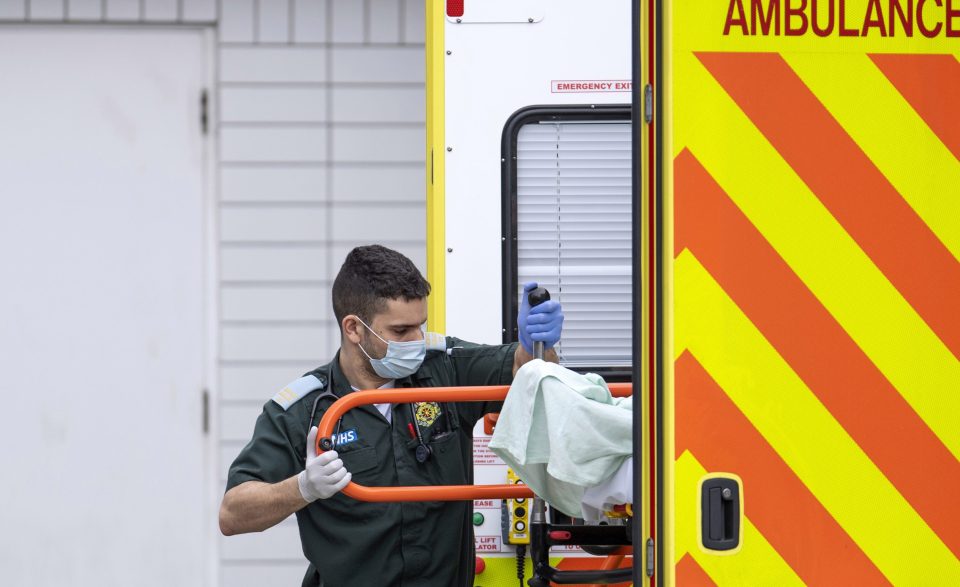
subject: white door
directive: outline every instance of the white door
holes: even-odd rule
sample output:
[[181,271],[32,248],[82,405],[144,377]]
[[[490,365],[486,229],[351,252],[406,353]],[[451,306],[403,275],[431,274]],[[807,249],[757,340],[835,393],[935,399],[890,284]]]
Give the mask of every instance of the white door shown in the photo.
[[211,516],[204,502],[205,438],[202,429],[201,397],[209,351],[204,341],[206,248],[204,139],[199,125],[199,97],[206,80],[206,43],[201,30],[51,26],[0,28],[0,399],[0,584],[7,586],[185,586],[202,584]]

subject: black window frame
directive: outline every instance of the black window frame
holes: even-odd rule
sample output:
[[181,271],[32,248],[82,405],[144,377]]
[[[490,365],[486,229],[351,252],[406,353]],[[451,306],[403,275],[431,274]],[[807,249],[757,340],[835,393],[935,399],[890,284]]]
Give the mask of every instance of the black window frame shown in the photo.
[[[502,294],[502,335],[504,343],[516,342],[518,338],[516,319],[519,308],[517,296],[518,285],[517,218],[517,170],[516,159],[518,135],[523,126],[543,122],[598,121],[632,122],[632,104],[537,105],[521,108],[510,116],[504,126],[501,142],[501,202],[502,220],[501,233],[502,253],[501,274]],[[581,367],[572,369],[579,372],[593,372],[612,382],[631,381],[633,370],[632,364],[615,367]]]

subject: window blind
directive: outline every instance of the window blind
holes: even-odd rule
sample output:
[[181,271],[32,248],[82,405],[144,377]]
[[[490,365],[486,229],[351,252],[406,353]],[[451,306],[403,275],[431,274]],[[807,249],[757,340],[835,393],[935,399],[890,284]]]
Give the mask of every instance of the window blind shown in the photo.
[[565,317],[562,339],[557,348],[563,365],[573,368],[624,367],[630,365],[632,312],[631,281],[631,126],[629,122],[590,121],[586,122],[541,122],[524,125],[519,131],[517,142],[517,228],[518,290],[526,281],[536,281],[548,289],[563,306]]

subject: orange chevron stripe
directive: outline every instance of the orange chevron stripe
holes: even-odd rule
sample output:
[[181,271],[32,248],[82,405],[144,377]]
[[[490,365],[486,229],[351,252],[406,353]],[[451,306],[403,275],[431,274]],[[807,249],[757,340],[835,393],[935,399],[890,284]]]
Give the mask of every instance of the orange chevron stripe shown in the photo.
[[[793,272],[690,152],[685,149],[675,160],[675,251],[688,247],[818,398],[952,551],[960,557],[960,503],[941,488],[945,486],[960,487],[960,463]],[[939,482],[930,483],[934,471]]]
[[716,584],[689,553],[684,555],[676,565],[676,585],[679,587],[716,587]]
[[955,111],[960,103],[960,62],[952,55],[871,54],[870,58],[950,151],[960,161],[960,119]]
[[793,71],[780,55],[769,53],[696,53],[701,62],[828,209],[956,357],[960,358],[960,313],[955,310],[960,295],[960,263],[907,203]]
[[819,585],[873,585],[890,584],[884,576],[733,403],[688,350],[676,360],[677,457],[688,448],[708,470],[736,472],[742,478],[746,495],[745,512],[763,535],[805,583]]

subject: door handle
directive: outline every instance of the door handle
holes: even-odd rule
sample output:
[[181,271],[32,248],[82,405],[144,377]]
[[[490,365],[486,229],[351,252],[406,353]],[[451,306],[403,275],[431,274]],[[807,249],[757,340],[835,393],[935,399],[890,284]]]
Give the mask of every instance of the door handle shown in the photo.
[[707,550],[728,551],[736,549],[741,544],[742,493],[739,479],[734,476],[719,474],[702,479],[700,488],[701,504],[700,529],[702,546]]

